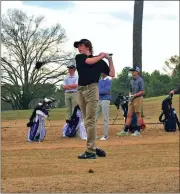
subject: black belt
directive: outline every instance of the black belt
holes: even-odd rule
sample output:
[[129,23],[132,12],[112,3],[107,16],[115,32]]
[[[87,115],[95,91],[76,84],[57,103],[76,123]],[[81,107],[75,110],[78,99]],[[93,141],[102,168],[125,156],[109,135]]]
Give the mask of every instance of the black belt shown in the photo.
[[98,85],[98,83],[93,83],[88,85],[82,86],[79,85],[78,87],[78,90],[84,90],[89,89],[93,87]]
[[68,92],[64,92],[67,93],[78,93],[75,91],[70,91]]

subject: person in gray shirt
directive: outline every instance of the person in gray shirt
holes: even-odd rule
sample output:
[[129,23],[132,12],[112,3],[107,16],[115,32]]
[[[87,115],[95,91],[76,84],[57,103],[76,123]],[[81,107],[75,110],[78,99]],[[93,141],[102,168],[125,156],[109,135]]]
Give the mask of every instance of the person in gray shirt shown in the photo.
[[140,131],[142,119],[141,116],[141,109],[143,101],[144,89],[144,82],[143,80],[139,75],[140,70],[139,67],[136,67],[131,69],[128,71],[132,71],[132,78],[133,78],[130,82],[130,90],[129,94],[130,98],[129,97],[128,113],[125,126],[123,130],[120,132],[116,134],[119,136],[123,136],[128,135],[129,126],[131,125],[132,117],[132,116],[135,111],[137,118],[137,129],[132,135],[132,136],[136,136],[140,135]]

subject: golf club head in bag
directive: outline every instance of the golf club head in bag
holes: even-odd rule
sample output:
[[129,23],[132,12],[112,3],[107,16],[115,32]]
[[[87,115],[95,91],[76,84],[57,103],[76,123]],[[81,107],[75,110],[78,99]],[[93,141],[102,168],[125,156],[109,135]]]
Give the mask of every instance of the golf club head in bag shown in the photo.
[[46,64],[46,62],[42,62],[38,61],[35,65],[35,69],[39,70],[42,66]]
[[51,98],[47,99],[49,98],[44,98],[43,105],[48,112],[53,106],[54,101],[55,103],[55,99],[53,98]]
[[119,108],[119,107],[123,105],[124,104],[128,103],[129,101],[129,96],[123,96],[122,93],[119,93],[116,98],[114,103],[118,110]]

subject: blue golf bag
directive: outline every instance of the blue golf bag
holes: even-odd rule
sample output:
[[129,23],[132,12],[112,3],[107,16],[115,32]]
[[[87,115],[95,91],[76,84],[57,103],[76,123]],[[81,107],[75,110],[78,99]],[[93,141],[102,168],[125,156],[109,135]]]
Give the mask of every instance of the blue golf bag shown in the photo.
[[38,103],[38,104],[35,108],[30,118],[28,124],[27,122],[27,127],[29,127],[28,134],[27,133],[28,139],[28,141],[32,142],[35,141],[43,141],[46,135],[45,122],[45,120],[48,116],[49,118],[49,111],[51,107],[52,109],[52,103],[56,100],[50,99],[45,98],[43,102],[44,103]]
[[73,113],[70,120],[66,120],[66,124],[64,126],[62,130],[63,136],[64,137],[69,137],[71,138],[77,136],[77,134],[78,132],[81,139],[85,139],[86,141],[87,137],[87,136],[84,124],[83,122],[82,113],[81,113],[79,105],[77,105],[74,109]]

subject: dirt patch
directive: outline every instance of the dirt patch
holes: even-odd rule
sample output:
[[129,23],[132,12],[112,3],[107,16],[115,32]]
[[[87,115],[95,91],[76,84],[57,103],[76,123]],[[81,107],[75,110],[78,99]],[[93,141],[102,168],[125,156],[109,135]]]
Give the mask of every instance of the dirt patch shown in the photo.
[[[2,123],[2,126],[7,128],[2,128],[2,192],[12,192],[16,193],[23,192],[96,192],[130,192],[172,192],[179,192],[179,132],[171,133],[165,133],[161,125],[148,125],[141,137],[124,137],[120,138],[115,135],[123,127],[110,125],[110,135],[108,141],[103,141],[97,140],[97,145],[103,148],[107,153],[107,157],[94,160],[78,160],[77,156],[85,150],[86,141],[76,138],[72,139],[62,138],[61,130],[64,124],[64,121],[56,121],[46,122],[47,130],[47,136],[43,143],[33,143],[27,142],[27,128],[25,119],[18,121],[7,121]],[[102,134],[103,125],[98,125],[98,132],[99,138]],[[89,173],[89,169],[94,170],[94,173]]]

